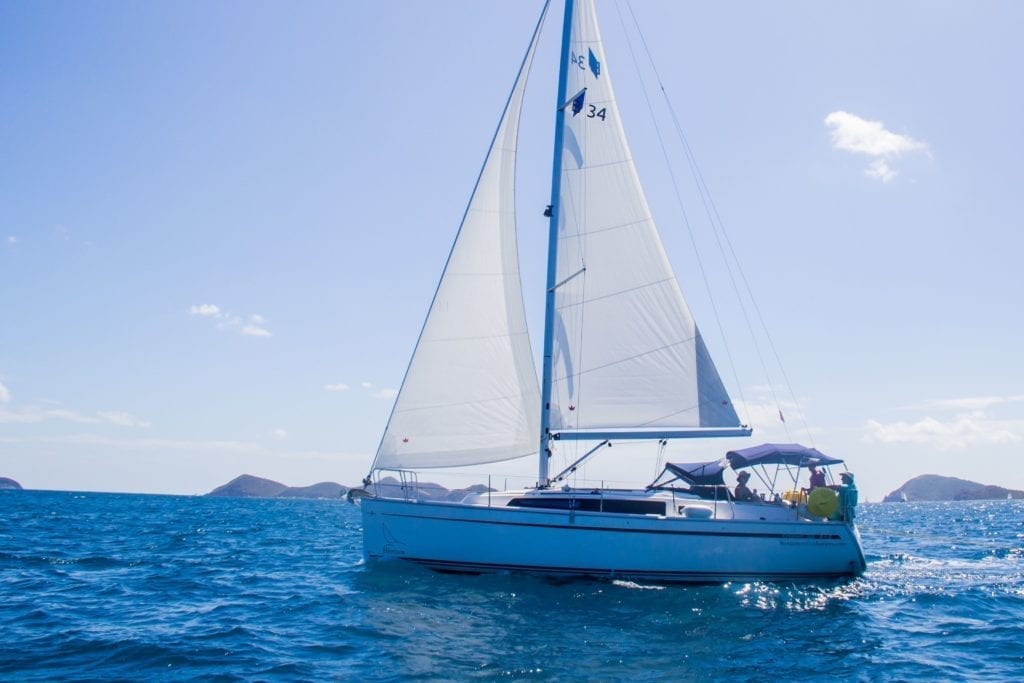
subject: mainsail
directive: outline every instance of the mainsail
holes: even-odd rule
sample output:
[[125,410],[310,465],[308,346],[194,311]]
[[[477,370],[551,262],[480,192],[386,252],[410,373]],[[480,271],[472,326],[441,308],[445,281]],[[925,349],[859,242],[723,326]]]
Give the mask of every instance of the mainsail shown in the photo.
[[562,136],[561,182],[558,203],[558,232],[550,428],[555,431],[625,429],[679,429],[740,426],[738,417],[686,304],[665,253],[637,175],[614,96],[592,0],[577,0],[571,29]]
[[526,83],[544,17],[542,13],[475,187],[376,456],[374,468],[424,468],[479,464],[505,460],[536,453],[540,410],[538,383],[525,319],[517,251],[514,196],[518,125]]

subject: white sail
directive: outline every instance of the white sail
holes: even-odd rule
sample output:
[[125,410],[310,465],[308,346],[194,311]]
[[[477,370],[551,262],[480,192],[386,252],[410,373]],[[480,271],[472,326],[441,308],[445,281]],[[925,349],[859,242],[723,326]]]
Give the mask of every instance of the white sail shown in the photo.
[[613,93],[592,0],[578,0],[572,25],[563,140],[555,302],[551,428],[555,430],[736,427],[740,422],[686,304],[665,253],[637,175]]
[[479,464],[510,459],[536,453],[540,411],[538,383],[525,319],[517,252],[514,193],[518,126],[524,92],[539,33],[538,24],[471,198],[373,464],[379,468],[424,468]]

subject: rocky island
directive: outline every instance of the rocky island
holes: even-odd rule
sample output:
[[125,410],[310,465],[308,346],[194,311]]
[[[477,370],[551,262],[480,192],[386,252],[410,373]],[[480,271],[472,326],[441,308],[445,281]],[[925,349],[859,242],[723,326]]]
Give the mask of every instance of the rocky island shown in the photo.
[[271,498],[339,498],[347,492],[348,488],[340,484],[332,482],[323,482],[304,487],[290,487],[275,481],[246,474],[244,474],[215,489],[206,495],[217,497],[248,497]]
[[12,479],[4,477],[0,477],[0,490],[22,490],[23,487],[16,481]]
[[980,500],[1024,499],[1024,491],[1009,489],[999,486],[982,484],[962,479],[931,474],[927,474],[913,478],[885,497],[882,502],[950,501]]
[[[207,496],[224,497],[293,498],[336,499],[345,495],[350,488],[334,482],[324,482],[304,487],[290,487],[276,481],[244,474],[206,494]],[[470,493],[479,493],[489,490],[483,485],[476,485],[465,488],[450,490],[436,483],[420,482],[417,487],[419,497],[428,500],[441,500],[458,501]],[[381,494],[398,497],[402,495],[402,483],[393,477],[385,477],[378,484]]]

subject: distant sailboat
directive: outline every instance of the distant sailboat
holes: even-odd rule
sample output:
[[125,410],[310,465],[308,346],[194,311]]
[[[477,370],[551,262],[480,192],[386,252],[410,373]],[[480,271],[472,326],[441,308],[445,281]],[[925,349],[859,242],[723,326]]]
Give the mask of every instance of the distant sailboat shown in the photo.
[[[622,126],[592,0],[566,0],[556,115],[541,381],[538,385],[524,312],[515,231],[514,185],[519,118],[526,84],[547,4],[528,48],[457,235],[364,488],[349,495],[362,506],[364,549],[367,560],[404,560],[447,571],[518,570],[554,574],[633,577],[669,581],[705,581],[847,576],[862,573],[865,563],[850,496],[841,510],[832,488],[815,489],[811,509],[800,495],[740,501],[725,488],[724,471],[829,465],[843,462],[799,445],[767,445],[729,452],[725,458],[694,464],[669,464],[654,483],[638,491],[555,486],[584,459],[614,441],[749,436],[752,431],[741,422],[678,286],[651,215]],[[504,461],[530,455],[539,457],[537,488],[472,494],[457,502],[432,502],[418,495],[416,470]],[[574,440],[594,445],[565,471],[553,476],[548,469],[553,446]],[[396,476],[401,485],[380,486],[383,476]]]

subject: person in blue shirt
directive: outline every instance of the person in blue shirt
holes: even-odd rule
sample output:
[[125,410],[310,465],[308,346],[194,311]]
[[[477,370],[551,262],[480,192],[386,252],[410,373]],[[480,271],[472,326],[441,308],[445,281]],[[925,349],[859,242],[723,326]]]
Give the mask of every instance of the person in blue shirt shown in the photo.
[[851,472],[843,472],[840,476],[842,485],[829,487],[837,491],[839,496],[839,503],[836,510],[829,518],[835,520],[843,520],[852,521],[855,517],[855,508],[858,503],[858,492],[854,480],[854,474]]

